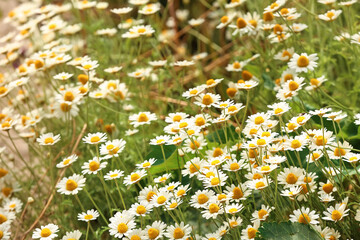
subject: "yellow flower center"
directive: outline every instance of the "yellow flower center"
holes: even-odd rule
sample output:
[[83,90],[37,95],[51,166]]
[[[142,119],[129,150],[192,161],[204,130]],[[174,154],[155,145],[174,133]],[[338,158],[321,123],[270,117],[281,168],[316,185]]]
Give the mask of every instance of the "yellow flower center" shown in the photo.
[[206,81],[206,85],[210,86],[211,85],[215,84],[216,83],[214,79],[210,79]]
[[181,189],[177,192],[177,196],[180,197],[184,195],[185,194],[185,190]]
[[122,234],[126,233],[128,230],[128,226],[124,223],[120,223],[117,228],[118,232]]
[[69,112],[71,109],[72,108],[71,105],[70,105],[66,103],[61,103],[60,105],[60,109],[64,112]]
[[261,171],[269,171],[271,168],[268,166],[262,166],[261,169]]
[[266,141],[263,139],[258,139],[257,141],[257,145],[262,146],[266,144]]
[[315,78],[314,78],[310,79],[310,81],[311,85],[316,86],[318,86],[320,83],[320,81]]
[[194,173],[198,171],[199,168],[200,170],[200,166],[197,164],[191,164],[189,168],[190,173]]
[[266,214],[269,213],[264,209],[262,209],[258,211],[258,215],[259,219],[263,219]]
[[232,192],[233,192],[232,200],[233,199],[239,199],[243,197],[244,196],[242,191],[239,187],[235,187]]
[[5,215],[1,214],[0,215],[0,224],[2,224],[7,221],[7,217]]
[[159,198],[158,196],[157,202],[158,204],[162,204],[167,200],[165,196],[160,196]]
[[204,194],[199,194],[198,197],[198,202],[199,204],[203,204],[207,202],[209,200],[208,196],[207,196]]
[[130,240],[141,240],[141,239],[138,235],[135,235],[131,236]]
[[219,184],[220,182],[219,178],[217,177],[215,177],[211,179],[211,185],[215,186]]
[[71,191],[75,190],[78,186],[78,185],[74,180],[70,179],[68,179],[66,183],[66,190]]
[[92,138],[91,136],[90,142],[92,143],[96,143],[100,141],[100,137],[98,136],[93,136]]
[[155,239],[159,234],[160,233],[158,229],[152,228],[151,227],[148,231],[148,235],[150,239]]
[[228,109],[229,112],[234,112],[238,110],[239,109],[235,106],[230,106]]
[[46,144],[50,144],[54,143],[54,139],[51,137],[47,137],[49,138],[45,138],[44,143]]
[[326,13],[326,15],[331,21],[334,16],[335,16],[334,12],[330,11]]
[[265,183],[263,182],[257,182],[255,185],[256,189],[262,188],[265,187]]
[[217,204],[213,203],[209,205],[209,212],[212,213],[217,213],[220,209],[220,208]]
[[157,194],[153,191],[152,191],[148,192],[148,193],[146,198],[149,203],[155,194],[156,195]]
[[190,148],[194,150],[198,149],[200,147],[200,143],[198,141],[194,140],[194,141],[190,143]]
[[40,233],[41,237],[45,238],[50,236],[52,233],[50,229],[48,228],[43,228]]
[[198,93],[198,90],[194,89],[189,92],[191,95],[194,95]]
[[247,230],[248,238],[251,239],[255,238],[257,230],[254,228],[250,228]]
[[311,219],[310,218],[306,213],[303,213],[299,216],[298,221],[300,223],[306,224],[310,223]]
[[233,68],[236,69],[240,69],[241,68],[241,64],[238,62],[234,62],[233,64]]
[[239,169],[240,167],[240,165],[239,164],[235,162],[236,163],[231,163],[230,166],[230,170],[235,171]]
[[138,118],[138,122],[145,122],[149,121],[149,119],[145,113],[141,113]]
[[176,228],[174,231],[173,235],[174,239],[179,239],[183,238],[185,234],[183,230],[180,228]]
[[182,120],[182,117],[179,115],[177,115],[173,117],[173,121],[176,122],[178,122]]
[[242,18],[240,17],[239,17],[236,22],[237,26],[237,28],[241,29],[246,27],[247,25],[246,21]]
[[204,118],[200,117],[198,117],[195,121],[196,126],[202,126],[206,124],[204,123],[206,123]]
[[93,215],[89,214],[90,215],[86,215],[85,214],[84,219],[89,220],[91,220],[93,217]]
[[130,177],[132,182],[135,182],[139,180],[140,179],[140,175],[138,173],[134,173],[130,175],[132,176]]
[[255,119],[254,123],[257,125],[264,123],[265,120],[264,119],[262,116],[257,116]]
[[139,205],[136,210],[137,213],[141,215],[146,213],[146,208],[144,206],[140,205]]
[[316,145],[321,146],[325,145],[327,143],[327,139],[325,138],[322,137],[324,136],[317,136],[315,141]]
[[290,81],[289,84],[289,89],[292,91],[294,91],[298,89],[299,88],[299,84],[295,81]]
[[95,171],[99,169],[100,167],[100,163],[96,161],[92,161],[89,163],[89,167],[90,171]]
[[300,67],[307,67],[309,64],[309,59],[305,56],[300,56],[297,61],[297,65]]
[[335,148],[334,153],[335,157],[336,155],[337,157],[346,155],[346,153],[345,149],[339,148]]
[[229,213],[231,213],[232,214],[237,212],[237,208],[231,208],[230,210],[229,208]]
[[173,202],[175,203],[170,204],[170,208],[176,208],[178,204],[176,203],[178,202]]
[[296,149],[301,147],[302,145],[300,141],[298,140],[292,140],[291,144],[291,148],[292,148]]
[[323,191],[328,194],[330,194],[333,190],[333,186],[334,188],[333,184],[329,183],[325,184],[322,186]]
[[6,169],[2,168],[0,168],[0,178],[1,178],[7,175],[8,173],[8,171]]
[[226,23],[227,23],[229,19],[228,16],[225,16],[221,17],[221,23],[225,24]]
[[202,103],[205,105],[210,105],[214,102],[212,98],[209,94],[207,94],[203,96]]
[[289,184],[295,184],[297,182],[298,178],[295,174],[291,173],[289,173],[286,178],[286,182]]

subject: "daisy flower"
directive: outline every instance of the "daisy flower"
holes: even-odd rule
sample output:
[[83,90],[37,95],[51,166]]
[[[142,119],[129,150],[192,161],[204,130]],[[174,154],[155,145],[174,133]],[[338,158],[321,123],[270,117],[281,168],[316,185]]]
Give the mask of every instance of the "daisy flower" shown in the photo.
[[236,115],[243,107],[244,109],[244,105],[241,103],[236,103],[238,104],[231,105],[227,108],[225,110],[225,114],[232,115]]
[[265,221],[271,212],[272,211],[276,208],[274,207],[270,207],[262,204],[260,210],[257,210],[252,213],[252,217],[253,217],[251,221],[253,221],[253,222],[257,220],[261,221]]
[[166,224],[161,221],[156,221],[151,224],[152,225],[147,225],[145,229],[145,235],[147,239],[154,240],[161,239],[165,232]]
[[34,239],[47,240],[51,240],[57,237],[58,235],[56,234],[59,230],[58,226],[54,224],[48,224],[46,225],[36,229],[35,230],[33,233],[32,238]]
[[177,222],[174,226],[168,226],[165,234],[164,234],[168,239],[175,240],[185,240],[189,238],[191,233],[192,229],[190,225],[185,225],[182,221],[179,225]]
[[78,219],[79,221],[83,221],[87,222],[95,220],[99,217],[99,214],[97,210],[92,209],[90,210],[85,211],[87,212],[79,213],[78,215]]
[[139,164],[136,164],[136,168],[137,167],[141,169],[149,169],[157,160],[154,158],[149,158],[151,159],[146,160],[143,162]]
[[215,201],[210,201],[207,205],[205,209],[201,213],[204,219],[209,219],[211,218],[216,219],[219,214],[223,214],[224,212],[223,208]]
[[62,73],[56,74],[53,78],[57,80],[61,80],[64,81],[69,79],[74,75],[69,73],[63,72]]
[[163,145],[167,143],[168,141],[169,143],[170,137],[167,135],[161,135],[163,136],[158,136],[153,139],[150,140],[150,145]]
[[82,174],[96,174],[100,171],[107,166],[108,162],[104,161],[102,161],[102,159],[95,156],[91,161],[90,159],[87,163],[86,161],[81,168],[83,169]]
[[62,194],[69,195],[74,195],[78,193],[85,185],[85,182],[86,180],[82,175],[74,174],[72,176],[68,177],[64,177],[57,185],[58,190],[57,191]]
[[123,212],[117,212],[114,216],[110,218],[109,229],[110,235],[116,238],[123,238],[124,236],[128,236],[136,226],[133,216],[130,212],[124,210]]
[[149,15],[153,14],[159,11],[160,9],[160,5],[159,3],[156,3],[152,4],[148,4],[143,7],[143,8],[138,11],[140,14]]
[[342,12],[342,10],[338,10],[332,9],[328,11],[324,14],[322,14],[318,15],[318,18],[325,21],[334,21]]
[[290,199],[294,199],[295,196],[299,194],[302,190],[303,189],[302,186],[292,186],[288,189],[285,189],[281,191],[280,195],[289,197]]
[[254,180],[248,181],[247,184],[249,188],[256,190],[261,190],[267,187],[272,181],[271,179],[267,180],[263,179],[256,179]]
[[351,210],[350,209],[346,209],[346,204],[336,204],[335,207],[331,206],[327,208],[325,212],[322,213],[326,216],[321,219],[323,219],[328,221],[332,221],[337,222],[342,220],[343,218],[344,217],[350,215],[347,213]]
[[81,238],[82,234],[79,230],[77,230],[70,232],[66,232],[66,233],[61,240],[79,240]]
[[318,58],[316,53],[314,54],[309,55],[306,53],[301,53],[300,55],[296,53],[294,53],[288,64],[289,68],[293,69],[297,72],[308,72],[309,70],[312,71],[316,68],[318,64],[317,63]]
[[107,139],[106,133],[96,132],[98,133],[88,133],[87,136],[83,137],[83,142],[89,144],[98,144],[102,142],[105,142]]
[[55,135],[52,133],[45,133],[47,134],[43,134],[35,140],[41,145],[46,146],[53,145],[59,141],[60,141],[60,134],[56,135]]
[[280,103],[275,103],[271,105],[268,105],[268,107],[272,110],[268,112],[271,114],[277,116],[282,116],[282,115],[290,110],[290,107],[288,103],[284,102],[278,102]]
[[74,155],[70,155],[69,157],[64,158],[61,162],[56,165],[57,168],[63,168],[69,166],[77,160],[78,156],[76,154],[72,154]]
[[0,226],[6,225],[10,226],[13,221],[14,219],[15,221],[16,215],[15,217],[15,212],[11,211],[7,211],[6,209],[0,208]]
[[226,70],[230,72],[238,72],[242,71],[243,67],[245,67],[247,63],[246,61],[238,62],[240,61],[236,61],[232,63],[230,63],[226,66]]
[[215,197],[215,193],[211,190],[199,190],[195,192],[195,194],[191,196],[190,202],[190,206],[191,206],[195,208],[206,208],[210,199],[212,199]]
[[220,22],[216,27],[217,29],[221,29],[225,27],[230,24],[236,15],[235,13],[230,13],[232,14],[222,16],[220,20]]
[[284,168],[282,172],[278,175],[278,180],[279,184],[283,184],[287,186],[288,187],[298,184],[298,180],[300,181],[299,177],[300,178],[303,174],[304,176],[304,169],[292,166],[289,167],[291,168]]
[[254,221],[253,225],[249,225],[244,229],[242,230],[241,235],[241,239],[247,240],[254,239],[255,239],[256,234],[258,231],[259,226],[260,228],[260,221]]
[[293,222],[298,222],[304,224],[310,224],[315,225],[319,223],[319,221],[317,220],[319,217],[319,216],[314,210],[312,211],[308,208],[302,207],[301,209],[297,209],[292,212],[294,213],[290,215],[290,221]]
[[137,183],[144,177],[147,175],[145,170],[143,169],[133,172],[129,175],[124,178],[124,184],[127,185],[131,185]]
[[190,19],[188,22],[191,26],[196,27],[194,26],[198,26],[205,22],[205,19],[203,18],[200,18],[196,19]]
[[100,153],[101,155],[105,155],[104,159],[106,159],[114,157],[118,157],[125,147],[126,141],[125,141],[122,139],[113,139],[115,140],[108,141],[104,144],[100,146]]
[[79,69],[84,71],[88,72],[95,69],[99,66],[98,61],[94,60],[87,60],[89,61],[85,61],[81,62],[80,66],[78,66]]
[[109,10],[113,13],[119,15],[123,15],[128,13],[132,11],[134,9],[131,7],[125,7],[121,8],[116,8]]
[[280,7],[282,7],[286,2],[286,0],[277,0],[271,4],[264,9],[264,13],[273,12],[274,12],[280,9]]
[[132,124],[135,128],[136,127],[146,124],[150,124],[151,121],[154,121],[158,119],[154,113],[146,112],[140,112],[140,113],[132,115],[129,118],[131,126]]
[[108,181],[108,180],[112,180],[117,179],[123,176],[124,174],[124,172],[120,170],[119,170],[115,169],[117,170],[112,170],[107,173],[104,177],[104,179]]
[[232,28],[236,30],[232,33],[232,35],[235,35],[239,34],[241,36],[250,32],[254,29],[253,25],[249,24],[243,17],[238,17],[236,21],[236,25],[231,24],[230,26],[229,24],[229,28]]
[[198,86],[194,88],[191,88],[187,91],[182,94],[183,97],[188,98],[194,97],[197,96],[205,90],[205,87],[202,85]]
[[171,179],[171,173],[167,174],[163,174],[163,175],[156,178],[154,180],[155,183],[165,183],[170,177]]
[[16,198],[12,197],[14,198],[9,198],[5,199],[3,203],[2,208],[10,212],[18,213],[22,211],[21,210],[23,204],[20,199]]
[[131,205],[130,211],[131,211],[137,216],[144,216],[148,214],[152,211],[152,204],[145,200],[144,200],[139,203],[135,203]]

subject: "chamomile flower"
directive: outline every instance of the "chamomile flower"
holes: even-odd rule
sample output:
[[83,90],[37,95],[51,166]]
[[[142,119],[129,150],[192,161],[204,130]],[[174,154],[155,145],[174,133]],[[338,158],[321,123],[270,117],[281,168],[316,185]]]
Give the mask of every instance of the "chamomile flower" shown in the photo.
[[150,145],[163,145],[167,143],[168,141],[169,143],[170,137],[167,135],[160,135],[162,136],[158,136],[153,139],[150,140]]
[[350,209],[346,209],[346,204],[336,204],[335,207],[331,206],[327,208],[325,212],[322,213],[326,216],[321,219],[323,219],[328,221],[332,221],[336,222],[341,221],[344,217],[350,215],[347,213],[351,210]]
[[302,186],[292,186],[288,189],[285,189],[281,191],[280,195],[288,197],[291,199],[295,199],[293,198],[298,195],[301,191],[302,190]]
[[96,174],[100,171],[107,166],[108,162],[104,161],[102,161],[102,159],[95,156],[91,161],[90,159],[87,163],[86,161],[81,168],[83,169],[82,172],[84,174]]
[[319,221],[317,220],[319,217],[319,216],[314,210],[312,211],[311,212],[310,208],[301,207],[301,209],[297,209],[293,211],[293,213],[289,216],[291,222],[298,222],[304,224],[310,224],[315,225],[319,223]]
[[222,16],[220,20],[220,22],[216,27],[217,29],[221,29],[227,26],[231,23],[233,19],[236,15],[235,13],[230,13],[232,14]]
[[286,3],[286,0],[277,0],[271,4],[264,9],[264,13],[273,12],[277,11],[281,7]]
[[253,225],[249,225],[244,229],[242,230],[241,235],[241,239],[248,240],[255,239],[256,234],[258,231],[259,226],[260,228],[260,221],[256,220],[257,221],[254,221]]
[[270,109],[269,113],[276,116],[282,116],[282,115],[290,110],[290,107],[288,103],[284,102],[278,102],[280,103],[275,103],[271,105],[268,105],[268,106],[271,110]]
[[261,190],[267,187],[268,187],[268,185],[273,181],[270,179],[267,180],[263,179],[256,179],[254,180],[248,181],[247,184],[249,188],[256,190]]
[[205,89],[206,88],[202,85],[196,87],[195,88],[191,88],[187,91],[182,94],[183,97],[188,98],[189,98],[197,96],[202,93]]
[[140,112],[137,114],[132,115],[129,117],[130,123],[130,124],[134,126],[135,127],[142,126],[140,125],[150,124],[152,120],[153,121],[157,120],[157,118],[155,114],[154,113],[146,112]]
[[107,173],[104,177],[104,178],[106,181],[110,180],[114,180],[122,177],[123,175],[124,177],[124,171],[119,170],[115,169],[117,170],[112,170]]
[[59,168],[63,168],[69,166],[77,160],[78,156],[76,154],[72,154],[74,155],[71,155],[63,159],[62,160],[62,161],[57,164],[56,167]]
[[216,219],[219,214],[223,214],[224,212],[224,210],[218,202],[213,200],[210,200],[205,209],[201,212],[203,217],[206,219],[210,219],[211,218]]
[[155,158],[151,158],[147,160],[146,160],[143,162],[139,164],[136,164],[137,167],[141,169],[149,169],[157,160]]
[[156,221],[151,224],[152,225],[147,225],[144,231],[145,233],[146,239],[154,240],[161,239],[163,236],[165,232],[166,224],[161,221]]
[[11,212],[17,213],[21,212],[21,209],[23,204],[20,199],[16,198],[9,198],[5,199],[2,205],[3,209],[4,209]]
[[99,217],[99,212],[96,210],[92,209],[90,210],[85,211],[87,212],[79,213],[78,215],[78,219],[79,221],[83,221],[87,222],[95,220]]
[[122,139],[113,139],[115,140],[108,141],[104,144],[100,146],[100,153],[101,155],[105,155],[104,158],[105,159],[111,158],[114,157],[118,157],[125,147],[126,142]]
[[131,185],[137,183],[144,177],[147,175],[145,170],[141,169],[142,170],[138,170],[134,172],[133,172],[129,175],[124,178],[124,184],[127,185]]
[[52,133],[45,133],[47,134],[43,134],[35,140],[41,145],[46,146],[48,146],[53,145],[59,141],[60,141],[60,134],[56,135],[55,135]]
[[243,62],[235,61],[233,63],[229,63],[226,67],[226,70],[230,72],[239,72],[243,70],[243,66],[244,68],[247,64],[247,62],[241,61]]
[[152,211],[152,204],[151,204],[147,201],[144,200],[139,203],[135,203],[131,205],[130,211],[131,211],[137,216],[144,216],[148,214]]
[[59,231],[59,227],[57,225],[53,224],[48,224],[44,226],[42,226],[39,228],[35,229],[32,235],[32,238],[35,239],[46,240],[50,240],[54,239],[58,236],[57,233]]
[[265,221],[270,214],[275,208],[276,207],[270,207],[262,204],[260,210],[257,210],[252,213],[252,221],[256,221],[257,220],[261,221]]
[[81,238],[82,234],[79,230],[75,230],[71,232],[66,232],[66,233],[61,240],[79,240]]
[[185,240],[189,238],[191,233],[192,229],[190,225],[185,225],[182,221],[179,225],[177,222],[174,226],[168,226],[165,234],[164,234],[168,239],[175,240],[179,239],[180,240]]
[[134,9],[131,7],[125,7],[121,8],[116,8],[109,10],[113,13],[119,15],[123,15],[128,13],[132,11]]
[[0,222],[1,222],[0,226],[2,226],[6,225],[10,226],[15,219],[16,218],[15,214],[16,213],[12,211],[8,211],[2,208],[0,208]]
[[155,183],[164,183],[169,179],[171,178],[171,173],[167,174],[163,174],[163,175],[156,178],[154,180]]
[[131,213],[127,211],[122,211],[124,212],[117,212],[114,216],[110,218],[109,228],[110,235],[115,237],[116,238],[122,238],[132,232],[132,231],[136,226],[136,224]]
[[318,18],[325,21],[334,21],[342,12],[342,10],[338,10],[332,9],[323,14],[318,15]]
[[81,175],[75,174],[71,175],[73,176],[68,177],[64,177],[57,185],[58,190],[57,191],[62,194],[69,195],[75,195],[80,191],[81,191],[85,184],[86,179]]
[[74,75],[66,72],[61,72],[63,73],[56,74],[53,78],[57,80],[65,81],[69,79]]
[[195,208],[206,208],[208,204],[208,203],[211,199],[215,198],[215,193],[211,190],[197,190],[194,195],[191,196],[190,202],[190,206],[194,207]]
[[95,69],[99,66],[98,61],[94,60],[87,60],[89,61],[85,61],[81,62],[80,66],[78,68],[83,71],[88,72]]
[[282,172],[278,175],[278,180],[279,184],[283,184],[288,187],[294,186],[294,185],[298,184],[298,181],[300,181],[300,178],[303,174],[304,176],[304,170],[301,168],[290,166],[290,168],[284,168]]
[[313,71],[317,66],[318,65],[316,61],[318,60],[317,53],[309,55],[306,53],[301,53],[300,55],[296,53],[294,53],[288,64],[289,68],[293,69],[297,72],[304,72]]
[[96,132],[98,133],[88,133],[87,136],[83,137],[83,142],[88,144],[92,144],[92,145],[101,143],[106,141],[107,139],[106,133]]

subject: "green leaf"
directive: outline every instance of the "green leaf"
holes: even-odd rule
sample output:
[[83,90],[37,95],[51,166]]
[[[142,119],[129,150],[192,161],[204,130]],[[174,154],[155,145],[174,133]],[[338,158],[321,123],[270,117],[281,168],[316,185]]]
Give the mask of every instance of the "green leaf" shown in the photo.
[[275,85],[274,81],[270,78],[270,76],[265,73],[264,74],[263,72],[262,77],[264,81],[264,87],[270,90],[273,90],[275,86]]
[[316,231],[312,229],[307,225],[299,223],[285,222],[278,223],[274,222],[268,223],[263,223],[262,227],[260,227],[258,233],[261,237],[256,239],[277,240],[323,240]]

